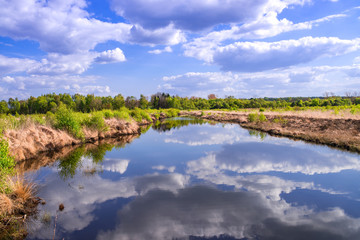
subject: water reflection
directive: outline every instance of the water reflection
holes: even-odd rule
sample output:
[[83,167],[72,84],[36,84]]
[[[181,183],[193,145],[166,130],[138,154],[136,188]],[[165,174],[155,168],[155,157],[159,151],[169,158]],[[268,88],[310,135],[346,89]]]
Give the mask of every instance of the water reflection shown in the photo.
[[359,220],[346,216],[342,210],[337,208],[332,210],[317,213],[305,208],[293,207],[283,201],[272,201],[257,193],[242,191],[227,192],[204,186],[197,186],[181,189],[176,192],[157,189],[137,198],[119,212],[117,229],[100,233],[97,239],[166,239],[183,238],[189,236],[201,236],[205,238],[224,234],[239,239],[316,239],[356,239],[359,235]]
[[153,129],[159,132],[166,132],[171,130],[172,129],[178,129],[185,126],[192,125],[201,125],[209,122],[201,119],[193,118],[173,118],[171,119],[167,119],[160,121],[158,121],[154,124],[152,126]]
[[[211,124],[192,120],[177,119],[175,123],[159,123],[138,138],[114,144],[107,142],[97,145],[87,145],[74,150],[70,155],[61,157],[61,160],[39,170],[39,179],[45,184],[40,190],[39,195],[47,201],[46,205],[40,207],[39,219],[32,224],[29,239],[52,239],[56,210],[61,202],[65,205],[65,210],[57,216],[56,239],[321,239],[356,239],[360,234],[360,201],[359,184],[360,179],[359,168],[360,164],[359,155],[293,141],[283,138],[274,138],[245,130],[236,125]],[[41,218],[45,213],[51,214],[51,224],[43,224]]]

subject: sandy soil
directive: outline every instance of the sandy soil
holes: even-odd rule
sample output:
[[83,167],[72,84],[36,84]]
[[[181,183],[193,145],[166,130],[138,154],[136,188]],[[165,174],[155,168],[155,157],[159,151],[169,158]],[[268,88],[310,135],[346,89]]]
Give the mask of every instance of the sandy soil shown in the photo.
[[[75,138],[65,131],[54,129],[48,126],[36,125],[32,125],[23,129],[9,130],[5,131],[4,136],[7,138],[11,155],[14,156],[17,162],[27,159],[38,158],[43,153],[50,152],[57,152],[66,151],[65,149],[59,150],[67,146],[74,146],[84,143],[80,140]],[[141,125],[148,124],[151,122],[143,122],[139,124],[137,122],[133,121],[128,122],[123,120],[114,119],[106,119],[105,121],[108,126],[108,130],[104,132],[92,129],[84,129],[85,139],[85,143],[94,143],[100,140],[108,138],[117,138],[121,136],[134,135],[140,135]]]
[[239,123],[243,127],[263,131],[272,135],[285,136],[290,138],[299,139],[311,142],[329,145],[329,146],[341,148],[357,152],[360,152],[360,120],[358,115],[337,115],[327,112],[316,111],[296,112],[287,113],[287,112],[278,113],[274,112],[263,112],[267,119],[265,122],[248,122],[247,117],[250,112],[242,112],[210,111],[195,111],[187,112],[183,111],[181,115],[189,115],[211,120],[220,121]]

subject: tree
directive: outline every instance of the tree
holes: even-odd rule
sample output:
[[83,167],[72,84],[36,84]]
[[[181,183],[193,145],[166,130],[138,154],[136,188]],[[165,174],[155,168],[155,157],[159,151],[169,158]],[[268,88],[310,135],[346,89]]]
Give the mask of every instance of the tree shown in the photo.
[[118,109],[116,110],[120,109],[120,108],[125,106],[125,102],[124,97],[120,94],[119,94],[115,96],[113,100],[112,107],[113,105],[113,109]]
[[8,103],[4,100],[3,99],[0,103],[0,113],[8,114],[7,113],[9,112]]
[[125,106],[130,109],[135,109],[133,108],[137,107],[138,103],[136,97],[132,96],[128,96],[125,101]]
[[147,108],[149,103],[147,99],[147,97],[145,97],[145,96],[141,94],[140,97],[139,102],[139,106],[141,109],[145,109]]

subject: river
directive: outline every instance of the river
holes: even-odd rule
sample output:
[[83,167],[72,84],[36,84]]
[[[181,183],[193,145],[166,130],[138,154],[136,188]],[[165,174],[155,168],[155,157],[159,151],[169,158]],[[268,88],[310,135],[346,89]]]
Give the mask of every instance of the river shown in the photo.
[[[28,169],[27,175],[33,178],[39,186],[38,196],[45,200],[46,204],[38,206],[39,213],[28,222],[29,239],[54,239],[79,239],[262,239],[360,239],[360,156],[356,154],[285,138],[272,137],[263,133],[246,130],[235,124],[225,124],[182,118],[166,121],[143,130],[143,134],[132,139],[77,148],[69,154],[35,170]],[[58,210],[60,203],[64,206],[63,211]]]

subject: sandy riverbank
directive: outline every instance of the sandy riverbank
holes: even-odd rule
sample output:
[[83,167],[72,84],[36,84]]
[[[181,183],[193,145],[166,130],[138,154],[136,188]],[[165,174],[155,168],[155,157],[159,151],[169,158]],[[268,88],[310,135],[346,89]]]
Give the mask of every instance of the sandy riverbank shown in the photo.
[[[10,153],[15,159],[18,162],[28,159],[32,159],[42,155],[42,153],[53,152],[59,152],[62,148],[70,146],[77,146],[86,143],[93,143],[103,139],[112,138],[117,138],[121,136],[138,135],[141,133],[141,126],[150,124],[156,120],[154,116],[151,122],[144,120],[139,123],[131,119],[130,121],[115,119],[117,118],[105,119],[105,123],[107,127],[107,131],[100,131],[95,129],[85,128],[83,129],[84,135],[84,140],[77,139],[66,131],[55,129],[49,126],[39,125],[34,124],[21,129],[12,129],[4,131],[4,137],[8,140]],[[164,118],[165,116],[161,114],[160,118]]]
[[184,111],[180,113],[184,116],[186,115],[193,116],[205,119],[219,121],[238,123],[243,127],[257,130],[269,133],[271,135],[283,136],[295,139],[304,140],[310,142],[346,149],[351,151],[360,152],[360,120],[358,115],[336,115],[329,112],[314,111],[296,112],[283,112],[279,113],[275,112],[266,112],[262,113],[266,116],[267,121],[259,122],[261,121],[249,122],[248,119],[248,115],[252,112],[220,111],[192,111],[190,112]]

